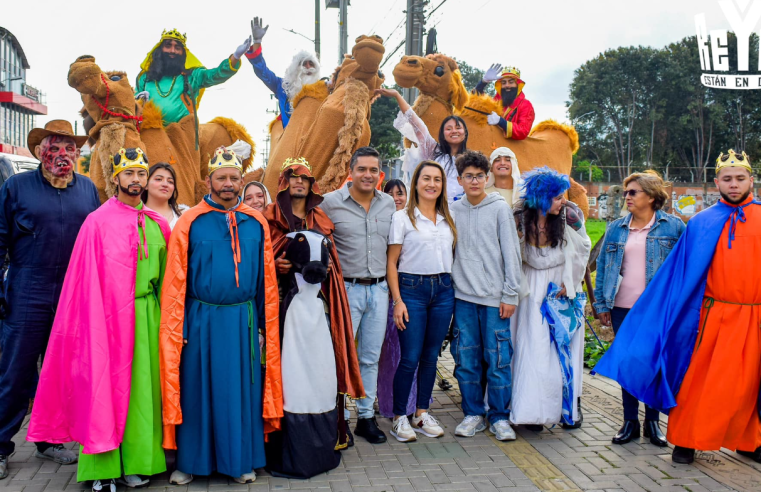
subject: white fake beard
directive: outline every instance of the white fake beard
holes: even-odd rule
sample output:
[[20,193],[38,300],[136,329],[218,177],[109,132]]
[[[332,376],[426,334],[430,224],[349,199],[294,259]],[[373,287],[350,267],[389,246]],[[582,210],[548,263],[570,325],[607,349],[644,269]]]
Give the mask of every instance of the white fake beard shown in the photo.
[[296,80],[289,82],[284,82],[283,87],[289,100],[292,100],[302,89],[306,85],[313,84],[319,80],[319,72],[317,68],[313,68],[307,69],[302,67],[298,77]]

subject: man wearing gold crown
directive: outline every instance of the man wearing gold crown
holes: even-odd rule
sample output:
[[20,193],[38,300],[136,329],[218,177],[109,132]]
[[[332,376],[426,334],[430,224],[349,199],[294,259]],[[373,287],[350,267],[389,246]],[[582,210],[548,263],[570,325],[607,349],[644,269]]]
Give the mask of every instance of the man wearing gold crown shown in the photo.
[[721,201],[691,219],[677,244],[626,318],[611,347],[595,368],[597,372],[617,380],[623,388],[648,405],[669,414],[667,438],[674,446],[672,462],[685,464],[694,461],[695,450],[715,450],[728,447],[761,463],[761,425],[759,407],[761,376],[761,278],[761,203],[753,198],[753,171],[746,154],[730,151],[717,159],[715,183],[721,195]]
[[213,69],[206,69],[201,63],[188,49],[186,44],[187,36],[174,29],[170,31],[164,31],[159,41],[148,54],[141,65],[141,71],[136,80],[136,97],[152,101],[162,112],[164,125],[177,122],[189,114],[193,114],[197,122],[197,108],[205,88],[223,83],[234,75],[240,67],[240,60],[251,45],[251,37],[247,38],[234,52],[231,56],[222,61],[218,67]]
[[485,73],[481,81],[475,88],[476,94],[483,94],[486,87],[489,83],[494,82],[496,91],[495,100],[501,102],[504,109],[502,116],[493,111],[487,118],[488,124],[499,126],[505,133],[506,138],[522,140],[529,136],[535,117],[533,105],[525,96],[523,90],[525,83],[521,78],[521,71],[514,67],[503,67],[498,64],[493,64]]
[[[328,251],[331,265],[327,280],[322,285],[321,294],[327,306],[336,362],[338,393],[347,394],[355,399],[365,397],[354,340],[350,309],[341,266],[333,238],[335,226],[320,206],[323,200],[308,162],[303,157],[287,159],[283,165],[278,185],[278,193],[274,202],[267,206],[264,214],[269,223],[281,290],[288,293],[294,281],[290,262],[283,257],[290,241],[288,234],[296,231],[311,230],[318,232],[329,239]],[[343,449],[352,444],[353,439],[344,416],[344,398],[339,398],[337,440],[337,449]]]
[[256,479],[255,469],[265,466],[264,435],[278,429],[283,415],[277,284],[268,223],[260,213],[241,202],[239,194],[243,185],[241,160],[231,149],[219,147],[210,161],[206,183],[210,191],[198,205],[183,213],[174,228],[169,245],[166,278],[163,286],[160,347],[165,449],[177,449],[177,470],[169,477],[172,484],[188,484],[195,475],[209,475],[216,472],[229,476],[238,483],[250,483]]
[[42,370],[27,437],[31,441],[65,442],[77,441],[81,444],[77,477],[78,481],[94,480],[93,491],[100,491],[105,487],[115,492],[115,479],[129,487],[144,486],[149,480],[139,477],[161,473],[167,469],[161,443],[161,397],[158,366],[159,358],[158,346],[160,311],[159,294],[163,277],[170,229],[165,218],[141,204],[141,195],[147,184],[148,162],[140,148],[123,148],[111,158],[113,182],[117,185],[117,194],[88,216],[78,234],[64,282]]

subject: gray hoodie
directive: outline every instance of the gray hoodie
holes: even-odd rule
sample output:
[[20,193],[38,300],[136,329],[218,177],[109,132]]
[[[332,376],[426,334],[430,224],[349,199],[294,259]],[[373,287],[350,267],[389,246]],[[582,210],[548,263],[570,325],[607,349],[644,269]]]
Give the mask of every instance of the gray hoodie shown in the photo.
[[518,306],[521,272],[521,260],[520,245],[512,211],[500,193],[492,193],[487,195],[479,205],[473,206],[465,197],[449,206],[457,228],[458,236],[452,273],[456,298],[477,304],[498,308],[503,303]]

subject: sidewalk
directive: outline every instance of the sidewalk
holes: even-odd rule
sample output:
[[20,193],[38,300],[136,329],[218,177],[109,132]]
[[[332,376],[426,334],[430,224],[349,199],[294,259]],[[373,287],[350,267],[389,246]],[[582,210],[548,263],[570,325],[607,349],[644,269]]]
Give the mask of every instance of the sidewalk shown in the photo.
[[[453,360],[447,355],[442,362],[445,375],[456,387],[447,393],[435,388],[432,412],[439,418],[447,433],[445,437],[436,440],[423,437],[414,444],[399,443],[393,439],[382,445],[373,446],[358,438],[354,447],[344,452],[342,464],[334,471],[305,481],[275,478],[262,473],[254,484],[241,485],[220,476],[197,479],[188,486],[169,486],[167,473],[154,478],[146,492],[200,492],[310,490],[329,492],[371,491],[404,492],[443,490],[466,491],[507,491],[514,492],[572,490],[619,492],[695,492],[734,490],[745,492],[761,491],[761,465],[728,451],[699,453],[694,465],[672,465],[670,448],[658,448],[643,440],[620,446],[611,445],[610,439],[621,425],[623,416],[618,385],[604,378],[586,375],[583,400],[584,424],[581,429],[569,431],[557,428],[536,433],[518,427],[518,441],[501,443],[493,439],[488,431],[470,439],[454,437],[454,429],[463,416],[459,406],[460,396],[452,374]],[[89,490],[86,484],[76,484],[76,465],[63,466],[33,458],[34,446],[23,441],[27,426],[16,437],[17,451],[10,459],[10,477],[0,481],[0,492],[52,492]],[[388,435],[390,420],[380,418],[379,423]]]

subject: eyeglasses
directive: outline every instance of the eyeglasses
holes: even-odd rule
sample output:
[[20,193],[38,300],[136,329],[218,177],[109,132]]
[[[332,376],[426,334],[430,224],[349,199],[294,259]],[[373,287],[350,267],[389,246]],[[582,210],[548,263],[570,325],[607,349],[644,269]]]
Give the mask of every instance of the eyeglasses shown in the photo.
[[486,175],[484,174],[473,175],[471,174],[466,174],[462,176],[462,178],[465,182],[471,182],[476,181],[480,183],[485,181],[486,179]]
[[637,193],[641,193],[645,192],[643,190],[639,190],[631,189],[632,190],[628,190],[624,191],[623,196],[626,197],[628,196],[635,197]]

